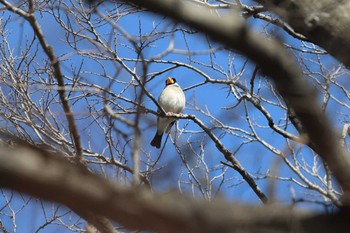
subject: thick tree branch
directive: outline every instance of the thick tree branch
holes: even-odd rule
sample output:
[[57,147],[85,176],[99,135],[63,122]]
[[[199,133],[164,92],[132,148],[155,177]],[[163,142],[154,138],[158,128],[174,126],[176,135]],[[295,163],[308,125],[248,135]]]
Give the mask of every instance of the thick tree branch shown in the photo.
[[[53,155],[37,149],[17,145],[17,149],[10,149],[3,146],[0,151],[0,186],[10,188],[31,195],[48,200],[62,203],[82,214],[92,212],[98,215],[105,216],[131,229],[138,229],[151,230],[159,232],[189,232],[193,233],[200,232],[252,232],[263,233],[273,232],[277,233],[288,232],[315,232],[324,233],[334,231],[347,233],[347,218],[341,214],[329,215],[315,215],[303,212],[297,212],[285,207],[268,205],[262,207],[258,207],[228,203],[221,200],[210,202],[188,198],[174,193],[160,195],[151,193],[147,190],[139,189],[128,189],[109,182],[86,171],[86,170],[72,164],[58,155]],[[322,226],[318,223],[322,221]]]

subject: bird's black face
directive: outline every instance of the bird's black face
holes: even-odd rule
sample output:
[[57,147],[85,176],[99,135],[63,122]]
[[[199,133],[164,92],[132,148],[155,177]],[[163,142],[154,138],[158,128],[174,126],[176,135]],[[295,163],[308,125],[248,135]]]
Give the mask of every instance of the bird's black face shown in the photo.
[[174,78],[168,77],[166,81],[165,82],[166,85],[170,85],[176,83],[176,79]]

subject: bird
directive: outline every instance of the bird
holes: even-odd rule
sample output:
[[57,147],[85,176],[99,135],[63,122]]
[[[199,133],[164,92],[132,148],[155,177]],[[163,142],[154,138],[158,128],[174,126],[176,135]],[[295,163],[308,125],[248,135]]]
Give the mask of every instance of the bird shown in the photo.
[[[180,86],[177,82],[175,78],[168,77],[165,82],[165,86],[158,99],[158,102],[165,112],[169,112],[178,114],[183,112],[185,105],[186,99],[183,91]],[[177,120],[174,118],[167,118],[157,117],[157,130],[153,139],[150,144],[154,147],[159,148],[161,147],[161,143],[164,132],[169,133],[171,128]],[[158,111],[159,113],[159,108]]]

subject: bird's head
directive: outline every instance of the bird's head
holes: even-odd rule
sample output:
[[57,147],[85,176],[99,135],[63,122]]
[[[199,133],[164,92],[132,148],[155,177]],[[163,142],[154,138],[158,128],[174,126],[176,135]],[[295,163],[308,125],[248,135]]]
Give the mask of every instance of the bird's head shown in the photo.
[[166,83],[166,87],[168,85],[175,84],[176,83],[176,79],[174,78],[168,77],[166,80],[165,85]]

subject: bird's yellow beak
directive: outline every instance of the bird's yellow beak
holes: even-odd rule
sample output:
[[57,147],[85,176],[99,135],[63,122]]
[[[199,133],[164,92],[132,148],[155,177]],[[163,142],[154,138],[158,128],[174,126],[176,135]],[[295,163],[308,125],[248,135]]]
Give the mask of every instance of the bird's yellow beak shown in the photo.
[[168,77],[166,81],[166,85],[173,84],[175,83],[174,79],[170,77]]

